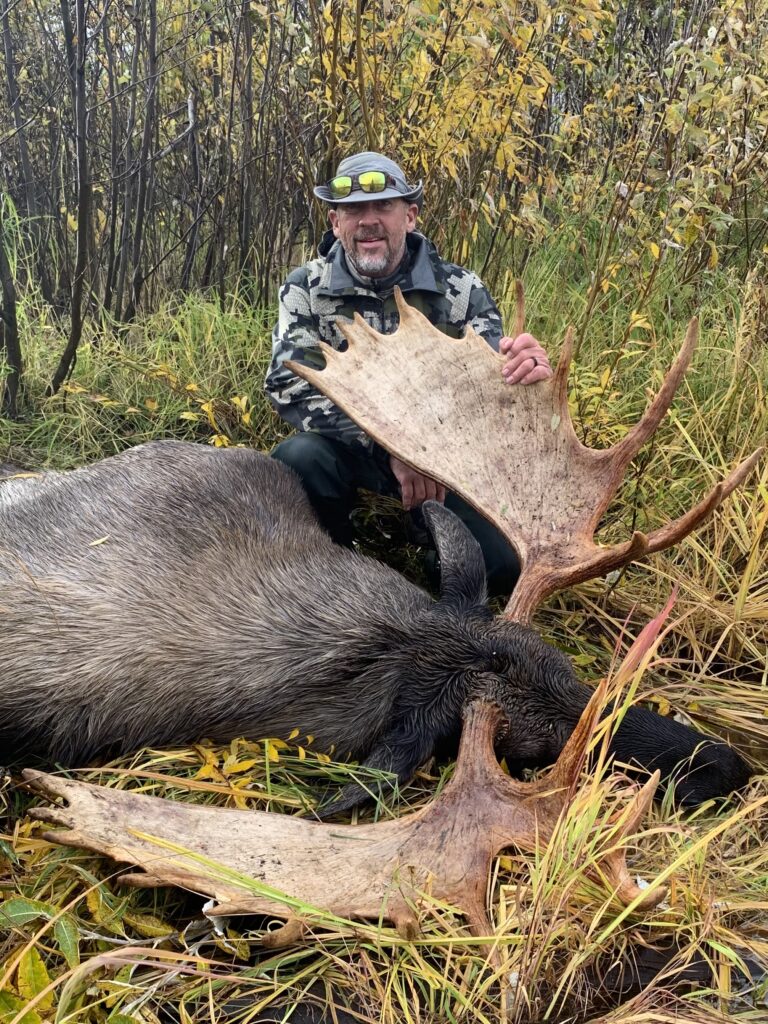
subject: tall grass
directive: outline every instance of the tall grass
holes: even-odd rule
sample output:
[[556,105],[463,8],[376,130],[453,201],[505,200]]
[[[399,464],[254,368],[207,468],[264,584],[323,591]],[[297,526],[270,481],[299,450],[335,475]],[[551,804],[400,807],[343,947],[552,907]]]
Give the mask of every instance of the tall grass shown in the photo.
[[[589,1020],[631,1024],[765,1020],[768,954],[768,835],[766,778],[758,774],[747,792],[720,806],[708,804],[688,816],[674,810],[669,799],[654,810],[628,853],[638,877],[668,886],[668,897],[655,911],[624,913],[588,873],[611,834],[607,822],[621,782],[612,776],[586,780],[558,836],[536,857],[509,853],[497,860],[489,884],[494,934],[474,940],[450,906],[427,904],[421,938],[409,944],[389,929],[325,922],[308,945],[273,954],[259,947],[261,922],[223,921],[219,931],[200,918],[200,900],[175,892],[128,891],[113,875],[113,867],[79,851],[52,846],[22,814],[28,798],[7,782],[8,815],[0,843],[7,924],[0,924],[0,1022],[214,1023],[276,1019],[275,1005],[347,1007],[358,1021],[495,1024],[503,1014],[517,1022]],[[768,434],[765,286],[758,270],[746,277],[716,268],[679,288],[673,259],[665,262],[641,305],[635,270],[621,270],[587,315],[588,269],[568,227],[528,255],[524,274],[529,328],[556,354],[568,323],[574,323],[583,342],[571,375],[573,421],[586,444],[612,444],[636,421],[675,355],[689,315],[700,315],[703,335],[692,367],[654,441],[640,455],[602,523],[600,538],[608,542],[657,525],[684,510]],[[31,467],[69,468],[151,438],[173,436],[207,443],[248,444],[267,451],[286,431],[261,394],[274,310],[253,308],[235,295],[223,303],[195,295],[166,305],[121,334],[111,324],[92,325],[67,388],[53,400],[41,397],[64,339],[64,328],[27,296],[20,305],[27,364],[26,420],[0,423],[0,455]],[[536,617],[540,631],[568,652],[585,680],[606,675],[675,586],[679,595],[658,650],[636,685],[640,697],[714,735],[725,735],[763,770],[768,752],[768,530],[768,460],[696,535],[611,579],[594,581],[551,599]],[[316,754],[311,746],[237,742],[228,747],[142,752],[82,777],[175,799],[296,813],[327,785],[342,782],[349,770]],[[431,765],[400,795],[400,806],[418,806],[446,779],[451,767]],[[662,978],[637,994],[632,963],[666,962]],[[512,276],[499,297],[508,324],[512,322]],[[417,574],[415,551],[405,548],[398,558],[400,569]],[[488,950],[500,951],[499,967],[487,966]]]

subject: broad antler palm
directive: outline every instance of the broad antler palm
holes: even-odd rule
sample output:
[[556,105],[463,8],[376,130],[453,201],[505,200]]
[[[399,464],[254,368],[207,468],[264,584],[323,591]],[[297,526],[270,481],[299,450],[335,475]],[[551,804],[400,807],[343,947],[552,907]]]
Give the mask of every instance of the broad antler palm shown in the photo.
[[[437,798],[421,810],[398,819],[356,826],[330,825],[272,813],[201,807],[63,779],[30,770],[23,774],[31,788],[52,799],[66,800],[66,806],[33,808],[31,816],[64,828],[44,835],[58,843],[89,848],[140,869],[122,880],[141,886],[176,885],[214,897],[217,914],[271,914],[291,921],[284,932],[270,933],[271,945],[297,938],[291,904],[308,904],[345,919],[391,920],[404,936],[413,937],[418,930],[418,907],[426,896],[462,910],[475,934],[489,934],[492,928],[484,905],[488,874],[495,853],[511,845],[531,851],[551,837],[561,816],[571,801],[604,695],[604,687],[594,695],[551,773],[531,783],[516,782],[503,773],[494,755],[493,740],[502,716],[497,705],[480,699],[466,707],[464,729],[454,777]],[[653,905],[664,895],[662,890],[640,890],[627,871],[621,840],[635,832],[652,799],[658,780],[658,772],[634,797],[615,826],[610,850],[596,868],[621,903],[637,899],[639,908]],[[239,873],[293,898],[284,902],[270,895],[254,895],[235,875]],[[201,862],[201,858],[226,865],[223,874]]]
[[[689,364],[698,340],[698,320],[691,320],[680,353],[642,419],[619,443],[604,451],[587,448],[576,436],[568,409],[567,386],[572,350],[572,331],[568,331],[553,379],[528,386],[509,386],[500,375],[504,359],[469,327],[462,339],[452,339],[441,332],[395,290],[401,325],[395,333],[382,336],[357,315],[353,323],[338,323],[349,344],[342,353],[321,342],[327,366],[318,371],[293,362],[287,365],[345,410],[366,433],[400,459],[460,495],[497,526],[518,552],[522,573],[504,613],[519,621],[528,621],[537,606],[555,591],[604,574],[650,553],[669,547],[691,532],[751,471],[763,451],[759,448],[685,515],[647,535],[637,531],[627,542],[608,547],[598,546],[593,538],[601,518],[621,482],[629,462],[658,427]],[[517,329],[522,330],[522,295],[519,290]]]

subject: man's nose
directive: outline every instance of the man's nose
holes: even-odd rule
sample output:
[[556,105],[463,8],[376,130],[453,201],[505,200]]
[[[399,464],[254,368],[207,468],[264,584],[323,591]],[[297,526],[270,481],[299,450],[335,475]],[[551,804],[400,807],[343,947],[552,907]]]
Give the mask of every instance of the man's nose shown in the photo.
[[379,214],[375,207],[364,204],[363,205],[359,212],[358,219],[360,224],[369,224],[378,222],[379,218]]

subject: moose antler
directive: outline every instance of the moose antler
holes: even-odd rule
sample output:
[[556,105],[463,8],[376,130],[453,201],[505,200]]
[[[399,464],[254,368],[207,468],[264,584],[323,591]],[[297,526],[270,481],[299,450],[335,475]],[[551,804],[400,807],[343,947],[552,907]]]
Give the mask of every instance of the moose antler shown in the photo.
[[[484,903],[491,858],[510,844],[529,851],[550,839],[572,799],[590,738],[605,695],[605,683],[594,694],[552,771],[528,784],[510,779],[501,769],[494,755],[493,741],[502,717],[499,707],[484,699],[468,705],[455,775],[439,796],[423,809],[395,820],[355,826],[331,825],[283,815],[175,803],[139,794],[72,781],[30,770],[23,773],[29,787],[48,798],[66,800],[66,806],[34,808],[30,816],[65,829],[44,834],[51,841],[87,848],[140,868],[140,872],[122,876],[122,880],[140,886],[177,885],[212,896],[218,903],[212,914],[269,914],[290,920],[283,930],[268,935],[270,944],[296,940],[298,927],[292,906],[308,904],[336,917],[392,921],[403,935],[412,937],[418,930],[417,910],[425,894],[463,911],[474,934],[492,933]],[[621,902],[644,908],[656,904],[664,895],[661,889],[640,890],[628,873],[621,841],[635,832],[652,799],[658,782],[658,773],[637,792],[616,823],[610,850],[595,869]],[[233,876],[237,873],[262,882],[274,895],[254,895]],[[200,863],[202,858],[226,863],[226,873],[220,876]],[[277,894],[290,894],[284,903]]]
[[[401,324],[394,334],[380,335],[357,314],[353,323],[337,322],[349,345],[342,353],[321,342],[327,366],[318,371],[291,361],[285,364],[340,406],[370,436],[404,462],[435,479],[468,501],[497,527],[518,552],[522,572],[504,614],[519,621],[528,621],[537,605],[556,590],[602,575],[645,555],[669,547],[692,531],[753,469],[763,449],[756,450],[684,516],[646,535],[638,531],[626,542],[607,547],[597,545],[593,538],[601,517],[620,484],[628,463],[659,425],[688,366],[698,340],[698,321],[690,321],[681,351],[644,416],[620,442],[606,451],[587,448],[576,436],[568,410],[567,385],[573,336],[568,330],[554,378],[525,387],[509,387],[500,375],[504,359],[470,328],[458,341],[443,334],[395,291]],[[522,330],[522,290],[518,288],[517,330]]]
[[[407,936],[417,930],[417,910],[425,894],[463,910],[474,933],[490,932],[484,897],[492,856],[509,845],[531,850],[550,839],[571,800],[605,690],[604,684],[595,694],[551,773],[531,784],[509,780],[496,762],[492,746],[502,713],[490,700],[478,700],[465,709],[465,724],[454,778],[429,806],[396,820],[356,826],[329,825],[265,813],[184,805],[26,771],[29,787],[67,806],[35,809],[32,816],[65,829],[45,834],[51,840],[92,849],[140,868],[124,879],[138,885],[176,884],[213,896],[221,913],[271,913],[289,922],[267,942],[293,941],[302,928],[292,909],[309,905],[335,917],[390,920]],[[685,516],[647,536],[638,532],[626,543],[601,549],[592,537],[630,459],[659,424],[688,365],[699,331],[692,320],[681,352],[642,420],[619,444],[606,451],[590,450],[577,440],[567,408],[567,378],[572,345],[569,331],[554,378],[527,388],[509,388],[501,379],[502,359],[473,330],[457,341],[443,335],[396,293],[402,323],[394,335],[381,336],[359,320],[343,328],[350,346],[344,354],[322,346],[328,364],[323,371],[287,364],[348,412],[367,433],[404,461],[446,484],[489,518],[519,551],[523,571],[506,613],[526,621],[538,603],[557,589],[592,577],[674,543],[697,525],[752,469],[762,450],[757,450]],[[657,888],[641,893],[627,871],[622,841],[637,828],[658,784],[658,773],[639,791],[614,824],[611,850],[594,867],[620,900],[644,908],[663,896]],[[262,894],[254,895],[238,874],[262,882]],[[512,483],[524,464],[525,487]],[[517,330],[522,330],[522,297],[520,293]],[[227,866],[217,873],[211,861]]]

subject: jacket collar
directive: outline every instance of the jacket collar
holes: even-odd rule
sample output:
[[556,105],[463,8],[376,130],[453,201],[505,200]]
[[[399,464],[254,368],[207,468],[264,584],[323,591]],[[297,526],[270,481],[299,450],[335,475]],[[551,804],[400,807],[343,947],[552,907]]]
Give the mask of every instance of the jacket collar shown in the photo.
[[397,284],[404,293],[415,291],[426,291],[443,295],[446,291],[445,273],[442,268],[440,259],[432,242],[418,232],[409,232],[406,236],[406,255],[400,268],[392,275],[385,279],[362,278],[352,272],[347,262],[341,242],[334,237],[332,230],[324,234],[319,247],[319,255],[325,259],[318,288],[318,294],[332,297],[359,293],[390,294]]

